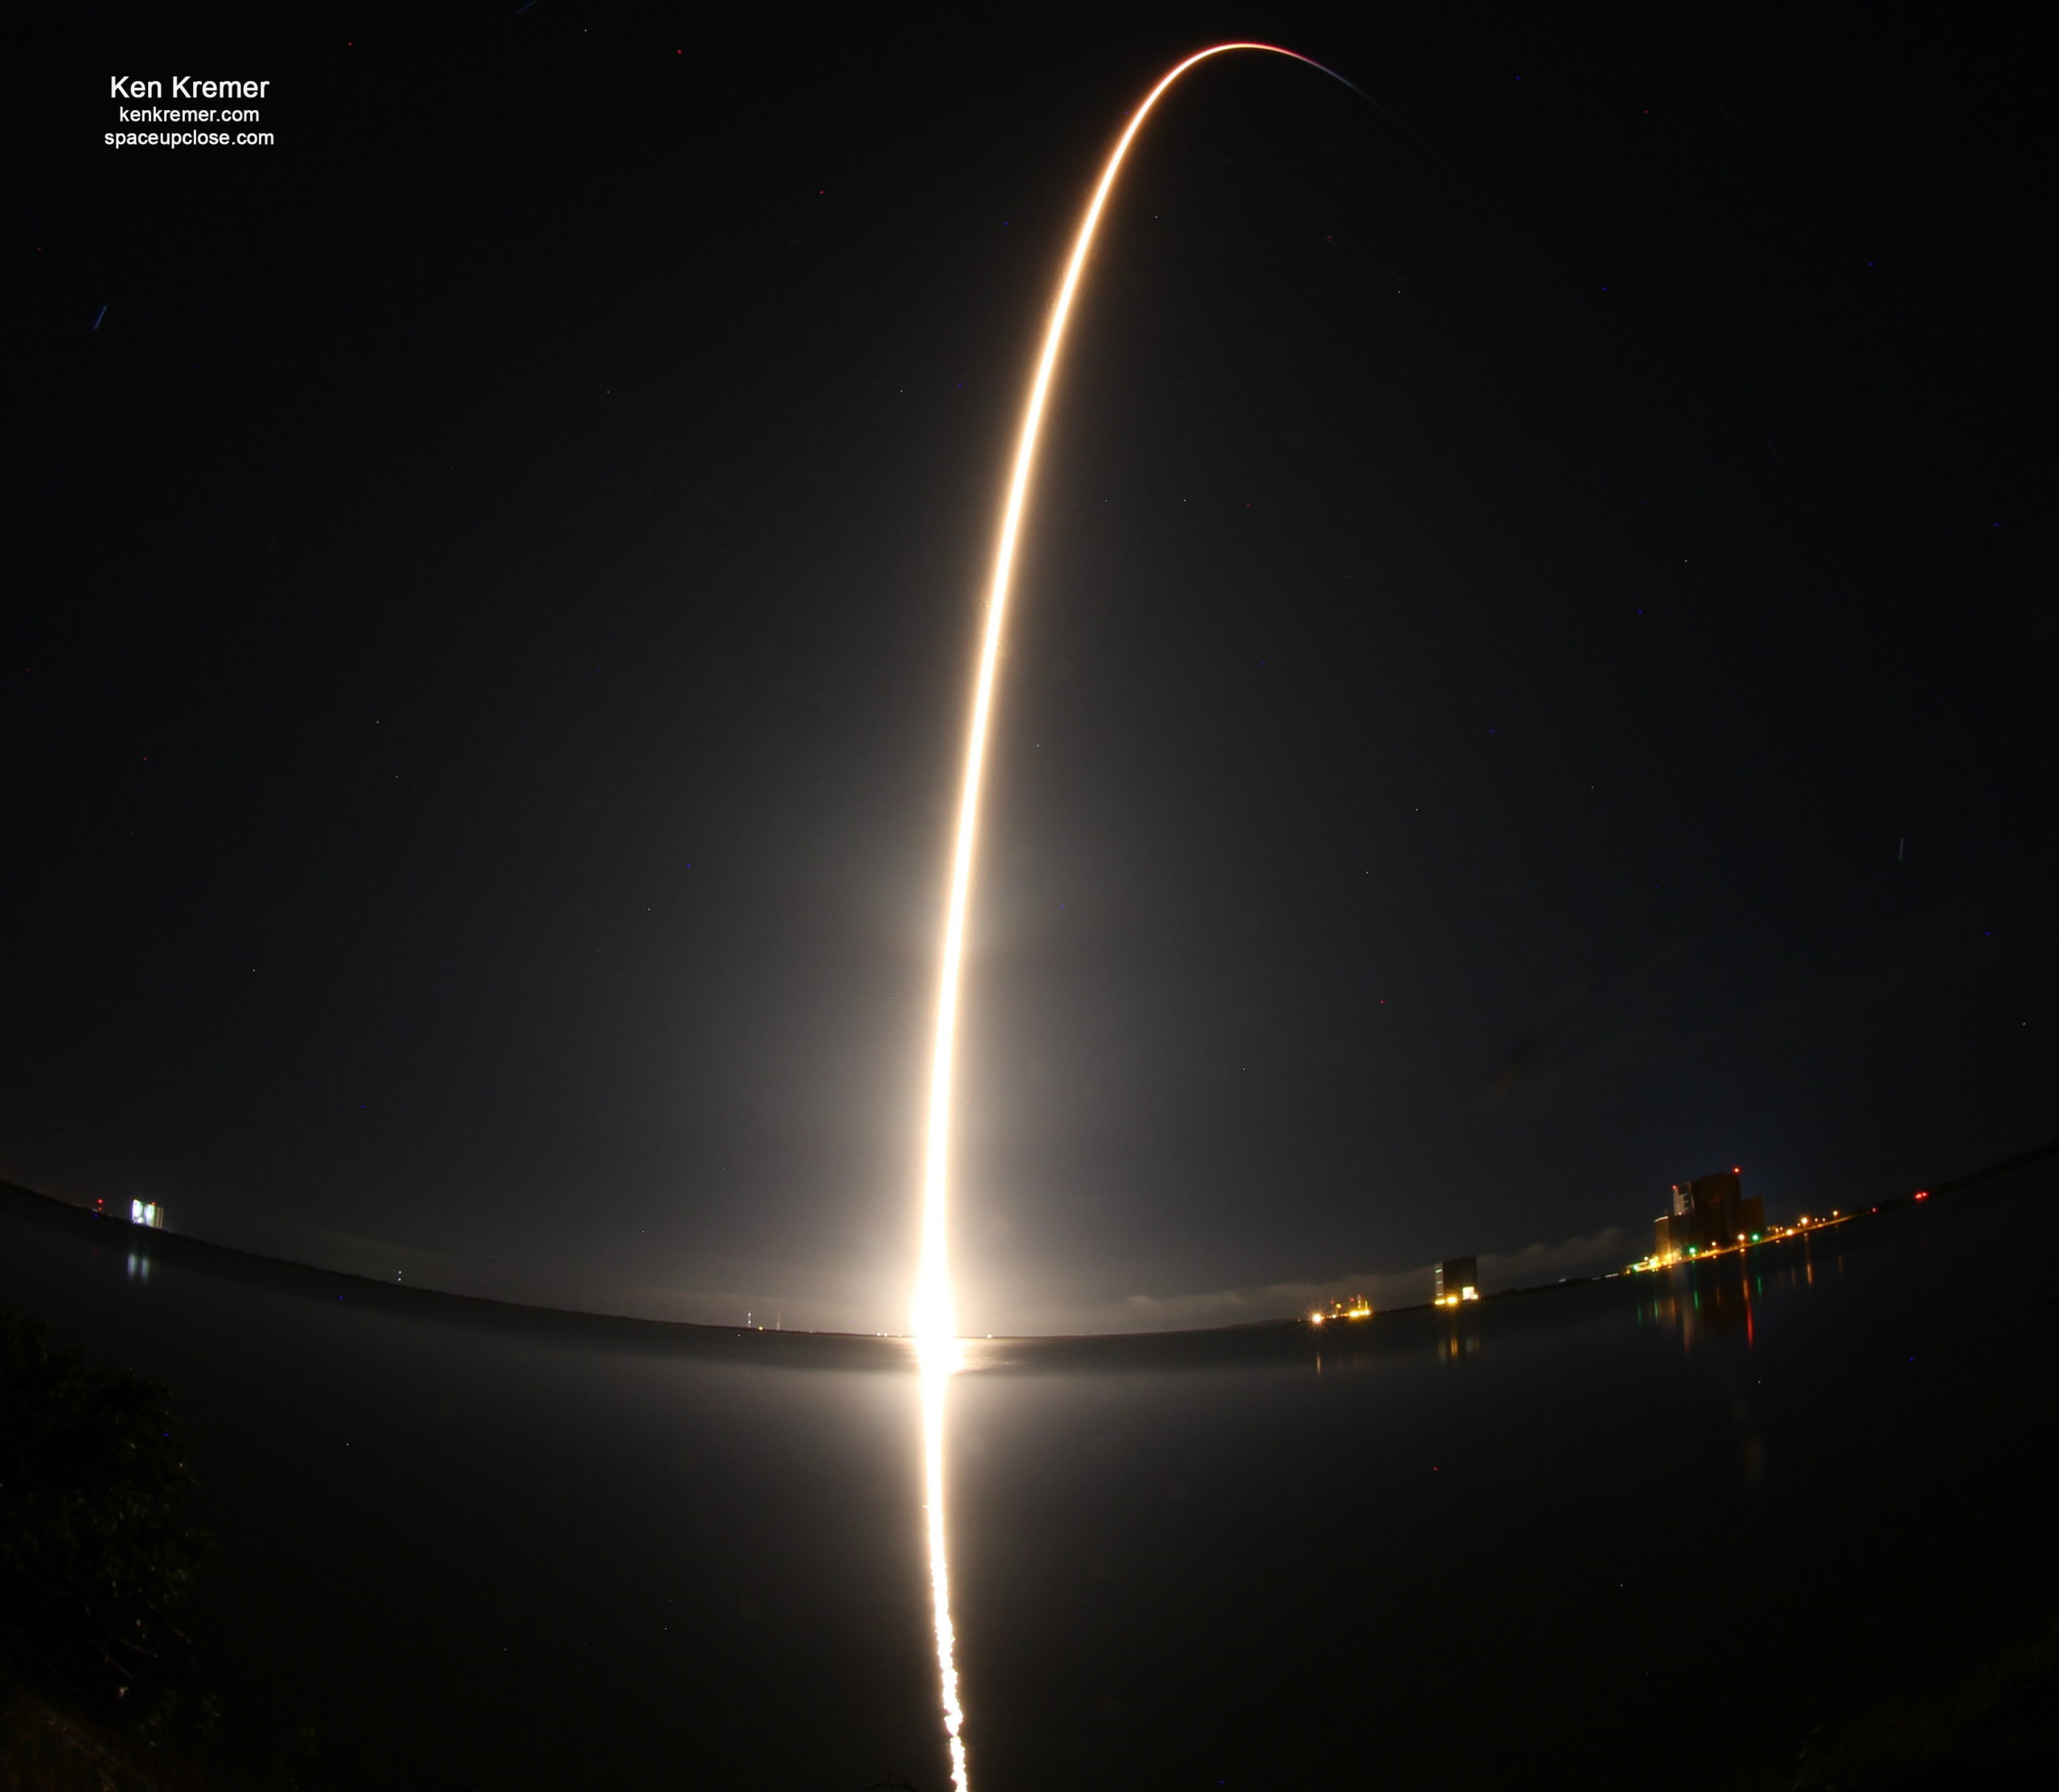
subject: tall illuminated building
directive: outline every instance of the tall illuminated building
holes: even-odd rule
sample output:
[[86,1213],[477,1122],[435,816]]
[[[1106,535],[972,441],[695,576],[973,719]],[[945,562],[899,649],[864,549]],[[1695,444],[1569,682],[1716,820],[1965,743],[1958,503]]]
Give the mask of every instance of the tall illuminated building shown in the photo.
[[1656,1255],[1662,1260],[1699,1254],[1757,1239],[1765,1231],[1763,1199],[1742,1195],[1740,1169],[1701,1176],[1671,1187],[1671,1211],[1656,1221]]

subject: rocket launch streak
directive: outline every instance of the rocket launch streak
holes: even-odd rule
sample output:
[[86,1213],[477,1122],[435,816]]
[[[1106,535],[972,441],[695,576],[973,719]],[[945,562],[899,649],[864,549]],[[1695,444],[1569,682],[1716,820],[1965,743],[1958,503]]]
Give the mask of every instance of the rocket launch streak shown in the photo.
[[919,1345],[941,1345],[955,1337],[956,1315],[948,1276],[947,1205],[951,1109],[964,945],[997,664],[1019,536],[1042,423],[1066,324],[1101,216],[1131,144],[1162,96],[1189,70],[1211,58],[1242,50],[1285,55],[1343,80],[1313,60],[1274,45],[1231,42],[1204,49],[1179,63],[1158,81],[1132,114],[1108,158],[1083,218],[1051,310],[1033,378],[1005,497],[976,671],[949,880],[933,1047],[923,1169],[920,1255],[913,1328]]
[[968,1792],[949,1605],[943,1499],[943,1447],[947,1379],[956,1365],[956,1314],[948,1268],[947,1207],[951,1109],[963,956],[984,765],[993,706],[997,669],[1019,535],[1042,420],[1069,316],[1101,216],[1133,139],[1161,97],[1188,70],[1217,56],[1244,50],[1288,56],[1342,81],[1345,79],[1313,60],[1276,45],[1239,42],[1214,45],[1184,59],[1160,80],[1132,114],[1107,161],[1083,217],[1052,307],[1033,377],[1004,505],[975,680],[948,886],[934,1038],[923,1165],[920,1252],[912,1323],[922,1375],[926,1492],[931,1572],[939,1667],[954,1785]]

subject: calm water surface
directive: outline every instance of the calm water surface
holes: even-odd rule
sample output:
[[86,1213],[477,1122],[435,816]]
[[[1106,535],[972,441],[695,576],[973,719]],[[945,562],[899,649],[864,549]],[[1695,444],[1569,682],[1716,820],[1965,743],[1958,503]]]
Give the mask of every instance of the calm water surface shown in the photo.
[[[1307,1783],[1714,1785],[1786,1759],[1810,1725],[1960,1669],[2059,1615],[2059,1529],[2051,1520],[2059,1345],[2059,1183],[2048,1169],[1754,1257],[1355,1327],[1127,1345],[975,1345],[950,1391],[949,1515],[958,1648],[975,1792],[1059,1786],[1269,1788]],[[0,1199],[0,1303],[45,1317],[58,1338],[173,1383],[203,1485],[199,1515],[223,1546],[190,1625],[247,1768],[294,1757],[302,1786],[428,1788],[737,1785],[833,1789],[947,1784],[923,1547],[917,1379],[899,1346],[555,1322],[253,1264],[10,1196]]]

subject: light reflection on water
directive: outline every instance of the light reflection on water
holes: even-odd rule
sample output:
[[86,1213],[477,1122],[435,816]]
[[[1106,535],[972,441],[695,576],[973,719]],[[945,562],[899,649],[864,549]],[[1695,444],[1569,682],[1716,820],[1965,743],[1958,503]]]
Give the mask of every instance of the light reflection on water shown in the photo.
[[1827,1275],[1841,1278],[1845,1272],[1841,1232],[1825,1239],[1810,1235],[1769,1245],[1746,1256],[1722,1256],[1645,1273],[1637,1279],[1639,1297],[1634,1311],[1638,1325],[1669,1326],[1677,1330],[1683,1353],[1721,1339],[1739,1339],[1749,1354],[1757,1344],[1758,1312],[1770,1291],[1777,1297],[1814,1287],[1819,1255],[1823,1259]]
[[947,1393],[951,1379],[960,1367],[960,1348],[955,1342],[924,1346],[919,1354],[927,1562],[940,1698],[954,1786],[961,1792],[969,1792],[951,1602],[945,1501],[945,1446]]

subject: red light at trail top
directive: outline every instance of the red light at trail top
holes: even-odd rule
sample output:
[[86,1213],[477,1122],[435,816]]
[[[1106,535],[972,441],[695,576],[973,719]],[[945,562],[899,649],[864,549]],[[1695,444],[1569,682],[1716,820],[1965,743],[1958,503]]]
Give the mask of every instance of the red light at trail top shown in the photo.
[[1915,1192],[1913,1198],[1918,1201],[1928,1199],[1928,1190],[1919,1190]]

